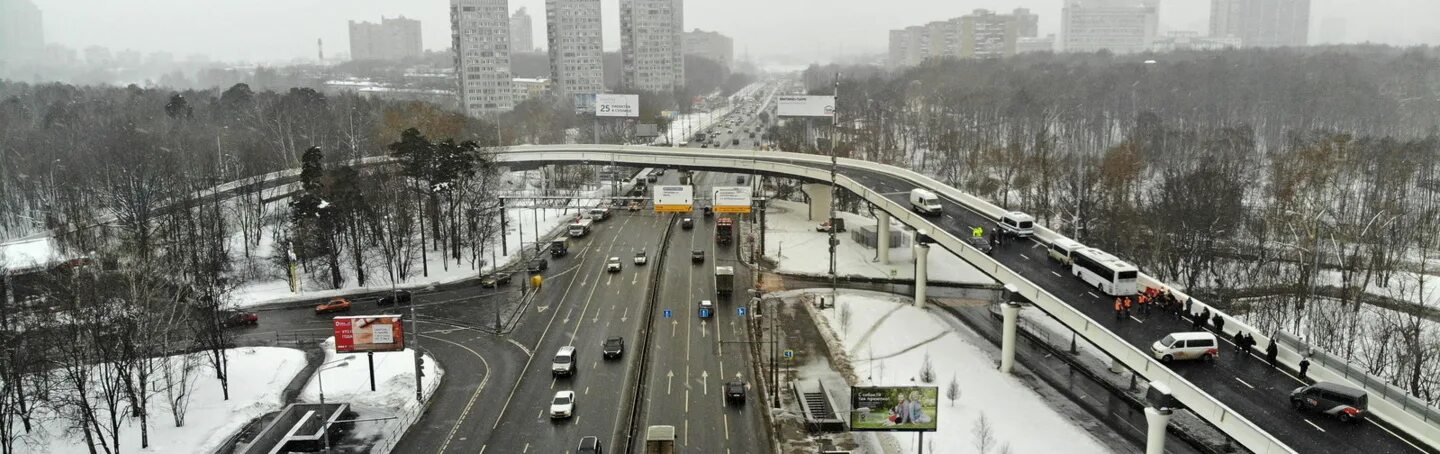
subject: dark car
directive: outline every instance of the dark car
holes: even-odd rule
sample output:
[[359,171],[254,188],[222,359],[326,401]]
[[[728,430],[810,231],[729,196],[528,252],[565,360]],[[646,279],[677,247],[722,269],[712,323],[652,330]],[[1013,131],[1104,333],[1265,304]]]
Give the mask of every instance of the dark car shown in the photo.
[[983,253],[988,254],[992,254],[993,249],[988,239],[981,237],[971,237],[966,240],[971,246]]
[[683,217],[681,223],[682,229],[686,230],[690,230],[694,227],[694,223],[693,218],[689,217]]
[[1311,385],[1298,388],[1291,392],[1290,399],[1292,407],[1298,410],[1315,411],[1336,417],[1343,422],[1352,422],[1365,418],[1368,412],[1368,395],[1364,390],[1327,382],[1317,382]]
[[603,454],[602,446],[597,437],[593,436],[587,436],[582,438],[575,454]]
[[258,325],[258,315],[253,312],[240,311],[236,310],[234,311],[227,311],[224,316],[223,322],[223,326],[227,328],[232,328],[246,326],[254,326]]
[[398,304],[409,304],[412,299],[412,293],[407,290],[397,290],[392,294],[383,296],[378,300],[377,304],[381,306],[386,306]]
[[532,273],[537,273],[548,269],[548,261],[543,258],[538,258],[531,261],[527,266],[527,270]]
[[691,258],[693,263],[703,263],[705,260],[705,254],[704,250],[691,250]]
[[480,285],[484,288],[496,288],[501,285],[510,285],[512,274],[500,272],[496,272],[485,276],[480,281]]
[[737,378],[727,382],[724,387],[725,398],[728,403],[732,402],[738,404],[743,404],[746,399],[746,387],[745,382]]
[[612,359],[621,357],[623,355],[624,347],[624,341],[623,337],[615,336],[606,339],[603,346],[603,357],[607,359]]

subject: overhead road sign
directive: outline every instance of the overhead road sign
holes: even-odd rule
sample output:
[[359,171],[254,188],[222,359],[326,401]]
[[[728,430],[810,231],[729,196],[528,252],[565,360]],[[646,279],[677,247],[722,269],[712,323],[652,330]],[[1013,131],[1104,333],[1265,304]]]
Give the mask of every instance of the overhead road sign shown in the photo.
[[687,213],[693,211],[693,187],[686,185],[656,185],[653,190],[653,204],[657,213]]
[[602,117],[639,117],[640,108],[638,95],[616,94],[596,94],[595,110],[596,115]]
[[713,211],[719,213],[751,213],[752,209],[752,188],[749,186],[728,186],[724,187],[715,187],[712,196],[712,203]]
[[835,109],[835,96],[828,96],[783,95],[777,97],[778,116],[825,117],[833,117]]

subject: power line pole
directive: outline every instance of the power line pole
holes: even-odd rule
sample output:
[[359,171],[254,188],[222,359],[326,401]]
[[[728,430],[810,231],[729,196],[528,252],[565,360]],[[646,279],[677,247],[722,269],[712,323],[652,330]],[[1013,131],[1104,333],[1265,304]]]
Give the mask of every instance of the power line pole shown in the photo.
[[[829,247],[830,257],[829,270],[831,285],[831,305],[834,305],[838,296],[837,253],[838,240],[836,236],[837,224],[836,220],[837,214],[836,204],[839,191],[837,184],[838,158],[838,110],[840,86],[837,72],[834,76],[834,101],[835,107],[832,112],[831,146],[830,151],[831,162],[830,171],[830,191],[829,218],[827,222],[829,226]],[[824,303],[820,307],[824,309]]]

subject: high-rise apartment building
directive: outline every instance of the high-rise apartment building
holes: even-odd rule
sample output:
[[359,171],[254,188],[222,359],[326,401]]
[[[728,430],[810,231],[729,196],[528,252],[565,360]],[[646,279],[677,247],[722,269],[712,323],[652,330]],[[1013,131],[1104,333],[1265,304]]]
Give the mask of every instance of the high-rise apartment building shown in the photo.
[[1310,0],[1211,0],[1210,36],[1218,38],[1229,36],[1239,37],[1242,46],[1249,47],[1303,46],[1308,43],[1310,11]]
[[990,58],[1014,55],[1016,51],[1016,45],[1020,29],[1019,17],[1014,15],[1002,15],[983,9],[976,9],[969,15],[960,17],[959,51],[958,55],[963,58]]
[[0,69],[11,65],[36,62],[43,56],[45,47],[42,18],[42,12],[29,0],[0,0]]
[[669,91],[684,85],[683,0],[620,0],[622,64],[622,86],[628,90]]
[[513,84],[511,72],[509,33],[509,13],[507,0],[451,0],[452,49],[455,53],[456,73],[459,80],[459,93],[462,109],[470,116],[479,117],[508,111],[513,108]]
[[535,49],[533,37],[533,26],[532,19],[525,7],[521,7],[510,17],[510,32],[512,48],[513,52],[533,52]]
[[1103,50],[1118,53],[1133,53],[1148,50],[1156,37],[1158,26],[1159,0],[1066,0],[1062,10],[1062,50],[1068,52],[1091,52]]
[[728,69],[733,67],[733,40],[729,37],[717,32],[708,32],[697,29],[684,33],[684,55],[693,55],[702,57],[716,62]]
[[1011,15],[1015,18],[1017,29],[1018,38],[1037,38],[1039,29],[1038,25],[1039,17],[1026,8],[1016,8]]
[[395,18],[382,18],[380,23],[361,22],[349,21],[350,54],[352,60],[397,60],[405,58],[423,56],[420,21],[402,17]]
[[551,86],[564,100],[575,94],[603,93],[604,89],[602,22],[602,8],[600,0],[546,0],[547,36],[551,74]]
[[1038,17],[1023,9],[1017,9],[1013,15],[998,14],[988,10],[976,9],[971,14],[945,21],[935,21],[922,26],[915,26],[889,31],[889,63],[892,68],[917,65],[929,58],[953,57],[958,58],[980,58],[1001,57],[1015,54],[1019,39],[1026,30],[1038,21]]

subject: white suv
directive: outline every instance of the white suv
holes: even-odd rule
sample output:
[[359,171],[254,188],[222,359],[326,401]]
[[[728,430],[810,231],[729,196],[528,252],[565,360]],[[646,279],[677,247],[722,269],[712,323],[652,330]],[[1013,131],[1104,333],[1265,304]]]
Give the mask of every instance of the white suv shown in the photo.
[[559,376],[561,375],[570,376],[574,374],[576,367],[576,348],[573,346],[565,346],[560,348],[556,355],[552,361],[552,376]]
[[560,419],[572,417],[575,409],[575,395],[574,391],[564,390],[566,391],[558,391],[555,395],[550,406],[550,415],[552,419]]
[[606,267],[606,272],[618,272],[622,270],[622,265],[619,257],[611,257],[607,260]]

